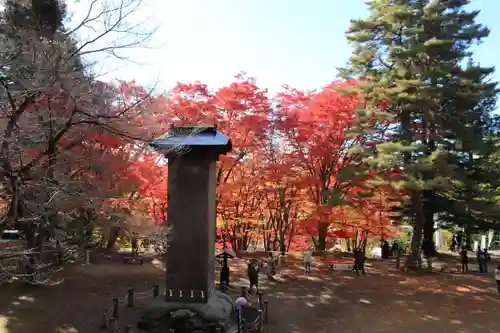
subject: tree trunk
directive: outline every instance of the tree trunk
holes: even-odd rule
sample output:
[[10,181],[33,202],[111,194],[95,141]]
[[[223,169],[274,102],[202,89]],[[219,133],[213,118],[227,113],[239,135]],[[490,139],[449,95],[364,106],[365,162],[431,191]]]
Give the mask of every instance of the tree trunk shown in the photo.
[[280,252],[284,253],[285,252],[287,251],[285,235],[285,234],[281,228],[279,233],[280,235],[279,240],[279,244]]
[[317,242],[316,246],[317,246],[316,250],[319,251],[325,251],[326,249],[326,238],[328,227],[328,223],[320,222],[318,222],[318,235]]
[[437,253],[435,244],[434,239],[434,212],[430,206],[433,199],[435,195],[430,191],[424,191],[424,195],[426,198],[426,202],[424,202],[424,212],[425,220],[423,230],[423,234],[422,249],[424,254],[426,258],[431,257],[436,257]]
[[367,240],[367,236],[365,232],[362,233],[363,237],[361,241],[360,247],[362,248],[363,253],[367,254],[366,253]]
[[406,261],[405,266],[406,268],[415,269],[419,268],[419,263],[421,259],[420,251],[421,247],[421,243],[423,234],[423,229],[425,222],[425,218],[422,205],[421,191],[413,190],[411,196],[411,204],[413,209],[414,219],[414,228],[410,248],[410,253]]
[[295,228],[293,222],[292,224],[289,232],[288,241],[286,246],[287,248],[287,252],[288,252],[292,243],[293,237],[294,239],[295,232]]

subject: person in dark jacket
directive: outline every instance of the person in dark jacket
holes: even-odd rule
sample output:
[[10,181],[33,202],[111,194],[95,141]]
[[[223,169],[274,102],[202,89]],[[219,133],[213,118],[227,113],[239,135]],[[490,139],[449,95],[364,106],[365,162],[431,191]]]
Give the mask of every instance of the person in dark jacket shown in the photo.
[[381,252],[382,259],[388,259],[390,255],[391,250],[389,244],[385,239],[382,243],[381,249],[382,254]]
[[363,275],[365,275],[365,271],[364,266],[365,257],[364,253],[361,248],[357,248],[354,252],[354,259],[355,261],[354,266],[357,275],[359,276],[359,272],[361,271]]
[[399,250],[399,246],[398,242],[394,241],[392,244],[391,249],[391,254],[392,256],[396,256],[397,255]]
[[460,253],[461,267],[463,273],[469,272],[468,271],[468,254],[467,249],[464,248]]
[[478,249],[477,252],[476,256],[479,269],[479,273],[486,273],[485,269],[486,263],[486,256],[484,252],[480,249]]
[[253,289],[254,285],[258,293],[258,277],[259,267],[255,259],[253,259],[248,263],[247,270],[247,274],[249,281],[249,285],[248,294],[252,294]]
[[131,241],[132,253],[133,256],[137,256],[138,254],[139,247],[138,246],[138,237],[136,233],[134,232],[131,237]]
[[488,273],[488,264],[491,259],[491,258],[489,254],[487,249],[485,248],[483,251],[484,255],[483,270],[484,273]]

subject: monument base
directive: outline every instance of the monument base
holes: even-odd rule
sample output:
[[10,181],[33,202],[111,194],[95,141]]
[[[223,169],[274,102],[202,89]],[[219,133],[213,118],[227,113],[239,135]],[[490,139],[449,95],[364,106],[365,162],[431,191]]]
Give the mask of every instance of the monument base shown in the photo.
[[176,333],[188,333],[193,331],[212,332],[218,327],[221,333],[229,332],[233,332],[236,326],[236,322],[231,297],[224,293],[215,289],[206,303],[192,303],[168,302],[162,299],[158,299],[147,306],[141,314],[137,326],[141,331],[157,333],[170,333],[172,329]]

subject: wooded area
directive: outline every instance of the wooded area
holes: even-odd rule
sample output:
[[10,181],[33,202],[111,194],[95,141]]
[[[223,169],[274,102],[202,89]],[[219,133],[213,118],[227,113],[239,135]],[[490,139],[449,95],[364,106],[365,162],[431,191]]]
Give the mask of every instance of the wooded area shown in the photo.
[[[340,76],[318,91],[301,91],[287,86],[273,97],[252,77],[242,73],[224,87],[215,89],[199,82],[179,84],[167,94],[149,90],[133,82],[108,83],[97,80],[85,55],[100,52],[110,53],[148,41],[149,34],[136,32],[126,18],[140,5],[136,0],[123,0],[116,7],[100,5],[100,13],[91,8],[85,20],[72,31],[65,27],[67,12],[62,0],[7,1],[2,14],[0,36],[1,127],[0,170],[2,218],[0,228],[21,229],[32,247],[42,244],[57,229],[85,239],[104,229],[110,247],[117,229],[148,230],[167,222],[166,161],[146,144],[168,130],[170,125],[217,124],[217,129],[231,138],[235,150],[217,163],[217,206],[218,234],[239,251],[261,241],[265,248],[283,251],[306,248],[311,241],[318,251],[332,246],[327,241],[347,237],[355,247],[363,244],[368,237],[391,238],[398,224],[411,224],[414,228],[408,267],[416,264],[422,244],[425,256],[435,255],[434,227],[463,228],[469,246],[472,233],[498,228],[500,188],[500,152],[497,116],[494,112],[498,89],[490,78],[494,68],[483,67],[475,61],[470,47],[488,36],[489,30],[475,20],[478,12],[464,9],[468,1],[373,1],[369,18],[353,21],[346,35],[353,45],[353,54]],[[116,33],[127,35],[104,48],[92,48],[97,39],[79,40],[78,29],[95,21],[103,24],[103,35]]]

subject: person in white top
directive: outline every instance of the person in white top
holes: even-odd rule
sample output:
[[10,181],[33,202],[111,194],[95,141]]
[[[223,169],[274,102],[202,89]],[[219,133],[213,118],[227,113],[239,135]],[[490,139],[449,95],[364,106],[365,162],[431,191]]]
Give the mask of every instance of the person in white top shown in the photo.
[[500,294],[500,265],[498,265],[494,271],[494,277],[496,281],[498,294]]
[[242,287],[240,296],[236,299],[235,304],[236,311],[238,312],[244,307],[248,305],[247,295],[247,291],[245,287]]
[[267,271],[267,275],[269,279],[272,279],[274,274],[275,274],[275,261],[273,257],[271,252],[269,252],[269,255],[267,261],[267,267],[266,265]]
[[305,273],[306,275],[310,275],[311,273],[312,255],[312,251],[310,250],[304,253],[304,261]]

